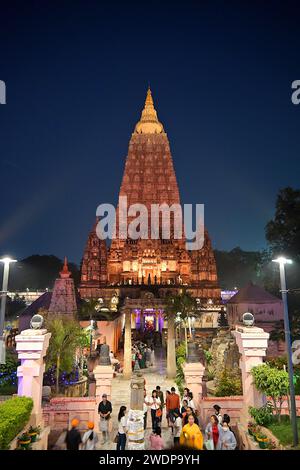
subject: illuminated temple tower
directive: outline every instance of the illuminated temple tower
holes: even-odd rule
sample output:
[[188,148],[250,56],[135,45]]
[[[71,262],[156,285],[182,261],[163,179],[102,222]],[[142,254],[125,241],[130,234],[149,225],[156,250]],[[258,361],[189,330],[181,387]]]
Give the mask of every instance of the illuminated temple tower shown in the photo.
[[[108,300],[113,291],[120,298],[139,298],[147,287],[157,297],[163,297],[167,290],[179,290],[184,284],[203,305],[208,302],[218,304],[220,299],[220,290],[218,286],[215,260],[209,236],[205,230],[205,242],[202,250],[186,251],[184,239],[163,239],[160,231],[159,239],[137,240],[115,238],[109,247],[105,241],[98,240],[95,224],[88,238],[82,262],[80,293],[83,298],[103,298]],[[150,204],[180,204],[180,196],[168,138],[163,126],[158,119],[150,90],[149,88],[140,120],[136,125],[130,140],[119,196],[127,196],[128,207],[135,203],[143,203],[147,208],[150,218]],[[171,225],[171,234],[174,224],[173,219]]]

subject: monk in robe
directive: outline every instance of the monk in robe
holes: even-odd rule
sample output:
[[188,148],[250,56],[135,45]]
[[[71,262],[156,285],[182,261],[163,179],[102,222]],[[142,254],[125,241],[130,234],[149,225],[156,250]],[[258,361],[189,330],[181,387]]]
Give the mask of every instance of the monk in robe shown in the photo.
[[196,423],[195,425],[195,419],[193,415],[191,414],[188,418],[188,422],[182,429],[180,437],[180,445],[184,447],[188,447],[193,449],[202,450],[203,448],[203,436],[199,427]]

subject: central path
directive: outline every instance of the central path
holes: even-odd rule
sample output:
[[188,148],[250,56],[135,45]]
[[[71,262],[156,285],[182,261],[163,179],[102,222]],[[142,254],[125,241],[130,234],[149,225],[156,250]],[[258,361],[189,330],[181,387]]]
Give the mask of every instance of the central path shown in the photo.
[[[112,450],[116,448],[116,444],[112,442],[117,432],[118,427],[117,418],[120,406],[125,405],[129,412],[130,404],[130,395],[131,391],[130,386],[130,380],[123,378],[121,374],[112,380],[112,395],[111,400],[113,409],[112,420],[112,431],[110,435],[110,441],[102,445],[99,445],[99,449],[108,450]],[[171,389],[172,385],[178,390],[173,380],[168,379],[166,376],[166,359],[164,349],[158,349],[155,353],[155,362],[154,366],[140,370],[146,382],[147,395],[151,395],[152,391],[159,385],[166,398],[166,391]],[[164,440],[166,448],[170,448],[173,444],[171,429],[167,427],[166,412],[165,407],[163,411],[162,428],[162,436]],[[149,437],[151,433],[151,420],[150,411],[148,411],[147,428],[145,434],[145,448],[149,449],[150,446]]]

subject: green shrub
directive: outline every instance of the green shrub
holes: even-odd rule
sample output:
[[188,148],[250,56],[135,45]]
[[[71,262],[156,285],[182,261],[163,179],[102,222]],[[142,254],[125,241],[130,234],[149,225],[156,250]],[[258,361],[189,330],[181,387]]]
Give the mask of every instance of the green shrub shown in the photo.
[[181,365],[185,362],[185,358],[183,357],[178,357],[177,361],[177,365],[179,366],[183,366]]
[[289,382],[288,373],[284,370],[276,367],[272,367],[268,364],[261,364],[263,365],[256,366],[251,369],[251,374],[253,378],[253,382],[257,390],[272,399],[272,403],[274,407],[275,412],[279,421],[280,421],[281,417],[281,411],[283,402],[289,390]]
[[267,402],[265,405],[259,408],[251,407],[249,407],[249,413],[251,417],[255,420],[256,424],[260,425],[261,426],[267,426],[272,423],[274,419],[273,412],[273,407],[271,403]]
[[217,396],[221,397],[225,396],[229,396],[242,395],[242,385],[240,376],[238,375],[234,372],[229,372],[225,368],[217,382],[216,395]]
[[175,382],[178,388],[180,394],[182,397],[185,384],[184,374],[183,372],[182,365],[185,361],[186,356],[185,343],[181,343],[176,349],[176,364],[177,368]]
[[3,450],[8,449],[10,443],[18,434],[24,427],[28,423],[31,413],[33,406],[33,402],[31,398],[25,397],[13,397],[3,402],[0,406],[0,449]]
[[207,380],[210,381],[214,380],[215,376],[216,376],[216,372],[214,367],[210,366],[208,366],[206,370]]
[[182,357],[183,358],[185,359],[186,357],[186,346],[184,342],[182,343],[178,346],[177,345],[176,352],[176,358],[177,360]]
[[212,353],[210,351],[206,350],[204,350],[204,353],[206,360],[208,366],[211,362],[212,360]]

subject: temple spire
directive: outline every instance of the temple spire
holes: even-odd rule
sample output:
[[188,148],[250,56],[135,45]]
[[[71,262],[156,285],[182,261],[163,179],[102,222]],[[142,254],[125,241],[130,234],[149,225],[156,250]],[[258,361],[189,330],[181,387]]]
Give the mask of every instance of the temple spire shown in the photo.
[[160,133],[164,132],[163,125],[159,121],[157,117],[157,113],[155,109],[151,91],[150,86],[148,88],[145,102],[141,117],[135,128],[135,132],[141,134],[151,134]]
[[151,91],[150,86],[150,84],[147,91],[146,101],[145,99],[145,105],[144,110],[147,107],[152,107],[154,110],[154,104]]
[[63,278],[69,278],[71,275],[71,273],[68,268],[67,258],[65,255],[64,259],[64,263],[62,271],[60,271],[60,277]]

